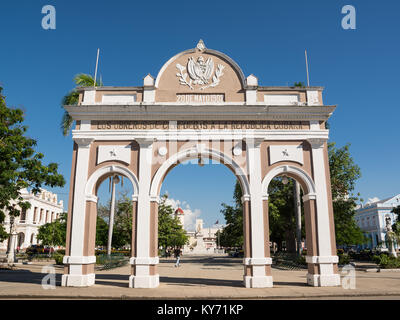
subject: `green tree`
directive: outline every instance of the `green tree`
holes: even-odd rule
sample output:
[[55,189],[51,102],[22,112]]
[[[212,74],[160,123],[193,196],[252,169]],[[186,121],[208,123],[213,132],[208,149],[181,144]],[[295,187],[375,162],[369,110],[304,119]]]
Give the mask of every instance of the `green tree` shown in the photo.
[[107,245],[108,237],[108,224],[103,218],[98,215],[97,217],[96,226],[96,242],[95,242],[97,246],[105,246]]
[[352,245],[365,243],[367,240],[362,231],[357,225],[354,218],[356,211],[357,201],[359,200],[358,195],[354,195],[353,193],[357,179],[361,178],[361,170],[354,162],[349,150],[350,146],[349,143],[341,148],[336,148],[335,143],[331,142],[328,146],[329,161],[334,215],[336,238],[336,243],[339,245]]
[[50,223],[47,223],[39,227],[37,237],[37,239],[41,241],[41,244],[49,246],[65,246],[66,240],[66,228],[67,214],[68,213],[64,212],[54,221]]
[[224,247],[242,247],[244,239],[243,238],[243,210],[241,198],[242,198],[242,190],[239,181],[237,180],[234,188],[233,201],[233,205],[222,203],[222,207],[223,207],[220,211],[224,216],[226,222],[226,226],[225,226],[220,234],[220,245]]
[[[294,180],[289,178],[287,184],[284,184],[281,177],[277,177],[272,179],[268,187],[269,201],[268,200],[269,208],[268,212],[269,216],[270,240],[278,245],[278,251],[282,250],[282,243],[284,240],[288,251],[294,253],[296,250],[296,223],[294,201]],[[305,237],[304,218],[304,214],[302,214],[302,238]],[[303,206],[302,211],[303,213]]]
[[[77,87],[77,88],[82,87],[94,87],[94,79],[91,75],[80,73],[82,74],[78,74],[74,77],[74,81]],[[60,127],[64,136],[68,135],[71,129],[73,124],[73,120],[67,111],[64,111],[61,122]],[[68,94],[63,97],[62,102],[62,107],[65,105],[77,105],[79,101],[79,93],[76,89],[71,90]],[[100,82],[96,82],[96,86],[103,86],[101,79]]]
[[168,197],[167,195],[163,195],[161,198],[160,204],[158,208],[158,245],[164,250],[168,247],[181,247],[187,243],[189,239],[178,218],[174,214],[174,210],[171,205],[165,204]]
[[[112,247],[119,248],[131,244],[132,232],[132,201],[130,201],[126,193],[122,193],[116,201],[114,223],[113,230]],[[111,203],[109,199],[107,205],[99,205],[98,209],[98,213],[96,229],[96,245],[106,246],[108,237],[108,224],[110,212],[110,207]]]
[[52,187],[62,187],[65,183],[63,176],[57,172],[59,166],[55,163],[51,163],[46,166],[42,162],[44,155],[35,151],[36,141],[26,136],[27,127],[22,124],[24,120],[24,115],[21,109],[7,107],[5,98],[2,94],[3,87],[0,87],[0,241],[9,237],[2,224],[4,221],[6,212],[15,217],[20,215],[21,210],[30,208],[30,203],[22,198],[20,191],[25,188],[30,189],[34,193],[40,192],[40,188],[44,185]]

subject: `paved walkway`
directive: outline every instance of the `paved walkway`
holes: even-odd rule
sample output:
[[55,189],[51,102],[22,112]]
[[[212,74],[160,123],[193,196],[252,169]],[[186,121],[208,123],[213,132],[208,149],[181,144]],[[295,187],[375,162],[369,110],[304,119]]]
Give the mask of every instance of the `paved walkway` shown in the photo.
[[356,272],[356,289],[345,289],[341,287],[311,287],[306,285],[306,270],[296,271],[289,271],[273,269],[274,288],[244,288],[242,284],[243,270],[242,259],[223,257],[193,257],[185,256],[181,258],[182,265],[178,268],[174,267],[174,259],[160,259],[158,270],[160,277],[160,287],[152,289],[136,289],[128,288],[129,266],[103,271],[96,271],[96,284],[90,287],[82,288],[61,287],[62,267],[56,266],[56,289],[42,289],[41,282],[44,276],[42,269],[48,262],[38,262],[27,265],[18,265],[15,271],[0,270],[0,299],[15,298],[55,298],[92,299],[96,298],[113,299],[183,299],[314,299],[362,299],[369,298],[400,299],[400,272],[383,272],[379,273],[359,271]]

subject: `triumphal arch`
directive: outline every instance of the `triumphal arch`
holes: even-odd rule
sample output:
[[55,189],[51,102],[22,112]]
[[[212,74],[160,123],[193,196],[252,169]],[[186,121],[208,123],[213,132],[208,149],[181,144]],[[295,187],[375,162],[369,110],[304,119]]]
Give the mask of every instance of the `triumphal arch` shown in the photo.
[[95,239],[97,207],[97,190],[102,181],[114,175],[124,176],[131,181],[134,191],[132,195],[133,218],[129,286],[133,288],[151,288],[159,286],[158,263],[158,207],[163,180],[173,167],[188,160],[201,164],[218,162],[226,165],[239,180],[243,193],[244,237],[243,282],[245,287],[273,287],[269,241],[268,202],[268,185],[275,176],[293,177],[302,187],[304,204],[308,271],[307,284],[314,286],[335,286],[340,284],[336,251],[333,213],[327,147],[328,131],[325,124],[336,107],[323,104],[321,87],[282,87],[260,86],[255,75],[245,76],[239,66],[228,56],[218,51],[206,48],[202,40],[196,47],[179,53],[165,63],[155,78],[148,74],[143,81],[143,87],[91,87],[79,88],[79,104],[65,108],[77,124],[72,134],[74,141],[68,216],[66,253],[62,286],[89,286],[95,284]]

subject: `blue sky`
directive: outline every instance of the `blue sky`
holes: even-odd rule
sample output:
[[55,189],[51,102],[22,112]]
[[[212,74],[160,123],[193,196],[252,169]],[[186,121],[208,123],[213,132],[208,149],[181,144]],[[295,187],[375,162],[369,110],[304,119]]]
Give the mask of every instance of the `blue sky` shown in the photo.
[[[305,80],[304,51],[306,47],[309,55],[311,85],[324,86],[324,103],[338,106],[330,121],[331,131],[330,140],[341,146],[351,142],[351,153],[363,173],[355,188],[365,200],[376,196],[382,198],[400,193],[399,182],[400,178],[399,161],[400,157],[398,120],[400,116],[399,94],[400,48],[399,36],[400,26],[400,2],[391,0],[378,1],[366,0],[361,1],[319,0],[295,1],[142,1],[75,1],[3,0],[0,6],[1,45],[0,50],[0,80],[9,105],[23,108],[26,112],[26,123],[29,127],[29,135],[38,141],[37,149],[45,154],[45,161],[59,163],[61,172],[68,182],[65,187],[53,190],[67,203],[71,164],[72,138],[62,136],[59,125],[63,110],[60,105],[61,97],[74,87],[72,79],[76,73],[94,73],[96,50],[101,49],[99,71],[105,85],[126,86],[142,85],[142,79],[148,73],[156,76],[160,68],[170,57],[183,50],[194,47],[199,39],[203,39],[207,47],[224,52],[237,62],[246,76],[252,73],[258,77],[260,85],[285,85]],[[222,218],[219,212],[221,202],[231,202],[234,180],[233,175],[220,164],[201,168],[177,167],[166,178],[163,187],[175,199],[185,201],[194,209],[200,209],[207,226]],[[357,30],[345,30],[341,28],[342,6],[350,4],[356,8]],[[45,30],[41,28],[42,7],[49,4],[56,8],[56,30]],[[211,177],[213,185],[205,183]]]

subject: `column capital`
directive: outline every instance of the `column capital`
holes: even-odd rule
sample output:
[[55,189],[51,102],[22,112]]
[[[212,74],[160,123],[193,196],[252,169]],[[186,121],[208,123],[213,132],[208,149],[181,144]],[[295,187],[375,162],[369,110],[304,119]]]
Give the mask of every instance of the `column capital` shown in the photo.
[[132,200],[133,202],[137,202],[138,200],[138,196],[139,198],[138,194],[133,194],[132,196]]
[[88,201],[96,203],[98,202],[98,197],[94,195],[90,194],[87,194],[86,197],[86,201]]
[[151,147],[154,142],[154,139],[142,138],[136,138],[135,140],[137,141],[141,149],[142,148],[147,148]]
[[79,148],[89,148],[91,144],[94,140],[94,138],[74,138],[74,141],[78,144]]
[[247,194],[245,196],[244,194],[241,198],[242,203],[244,203],[246,201],[250,201],[251,200],[251,196]]
[[249,146],[255,148],[259,148],[261,143],[264,141],[264,138],[257,138],[249,137],[244,139],[246,143],[246,146],[249,147]]
[[305,202],[311,200],[316,200],[316,194],[314,193],[308,193],[310,194],[304,195],[302,198],[304,203]]
[[317,149],[322,148],[324,144],[327,140],[326,138],[310,138],[306,140],[311,144],[311,145],[313,149]]
[[160,201],[160,197],[158,196],[150,196],[150,201],[153,202],[157,202],[159,205]]
[[264,201],[268,201],[269,199],[269,194],[263,194],[262,197],[263,202]]

